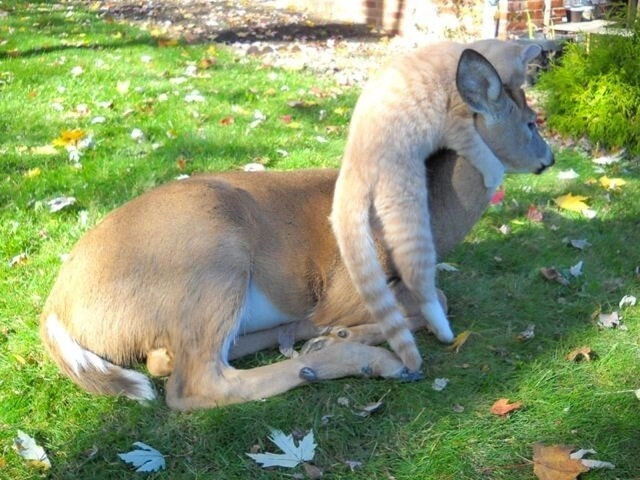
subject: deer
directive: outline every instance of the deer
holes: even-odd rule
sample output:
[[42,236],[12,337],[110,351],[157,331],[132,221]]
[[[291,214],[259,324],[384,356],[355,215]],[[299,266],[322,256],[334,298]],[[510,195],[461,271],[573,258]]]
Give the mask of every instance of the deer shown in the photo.
[[[342,259],[329,219],[338,172],[335,168],[281,172],[227,172],[197,175],[156,187],[118,207],[80,238],[61,267],[39,319],[42,343],[60,370],[81,388],[95,394],[122,395],[144,403],[158,398],[152,380],[133,366],[145,362],[149,376],[166,376],[165,401],[170,408],[187,411],[267,398],[311,382],[354,376],[391,378],[408,381],[420,379],[420,372],[410,371],[392,351],[380,345],[386,338],[357,292]],[[424,160],[430,222],[438,258],[444,258],[464,239],[486,209],[493,189],[486,186],[482,175],[466,158],[444,148]],[[417,302],[401,278],[380,232],[374,230],[376,255],[410,332],[429,328]],[[255,368],[234,368],[231,361],[274,346],[306,341],[298,355]],[[513,103],[508,124],[531,127],[533,111],[526,105],[522,91],[500,86]],[[493,132],[488,147],[498,149],[501,136]],[[446,297],[440,292],[440,301],[446,312]]]

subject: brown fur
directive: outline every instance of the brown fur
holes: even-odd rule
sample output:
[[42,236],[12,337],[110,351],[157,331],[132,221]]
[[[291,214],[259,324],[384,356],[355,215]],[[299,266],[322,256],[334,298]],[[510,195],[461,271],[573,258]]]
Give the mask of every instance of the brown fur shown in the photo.
[[[328,220],[337,170],[317,170],[282,173],[229,173],[199,177],[162,186],[123,205],[81,239],[62,268],[42,313],[41,334],[45,346],[62,371],[87,391],[145,399],[155,397],[145,375],[122,368],[146,358],[150,373],[160,375],[171,374],[167,386],[167,403],[177,409],[202,408],[267,397],[316,378],[325,379],[350,375],[401,376],[402,364],[389,350],[370,346],[383,340],[353,287],[340,259]],[[430,186],[433,229],[439,251],[445,254],[460,242],[486,207],[487,192],[477,171],[447,151],[430,162]],[[246,334],[235,330],[247,278],[251,277],[289,318],[288,324]],[[229,359],[276,345],[284,330],[297,340],[328,334],[310,345],[300,357],[245,371],[235,370],[226,363],[224,345],[230,346]],[[417,309],[407,302],[408,321],[411,329],[426,327]],[[390,279],[396,274],[384,250],[381,258]],[[56,318],[67,338],[59,331],[51,332],[51,316]],[[73,356],[68,341],[75,342],[79,353]],[[394,289],[401,293],[401,282]]]

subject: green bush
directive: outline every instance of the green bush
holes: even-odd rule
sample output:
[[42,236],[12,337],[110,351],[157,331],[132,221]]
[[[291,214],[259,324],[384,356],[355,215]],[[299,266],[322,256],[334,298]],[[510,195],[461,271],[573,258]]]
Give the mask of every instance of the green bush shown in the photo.
[[631,153],[640,154],[640,60],[638,53],[640,45],[640,22],[636,22],[629,35],[590,35],[585,41],[568,44],[562,56],[540,77],[538,88],[544,92],[544,106],[547,113],[549,126],[561,133],[577,137],[586,136],[593,142],[607,148],[626,147]]

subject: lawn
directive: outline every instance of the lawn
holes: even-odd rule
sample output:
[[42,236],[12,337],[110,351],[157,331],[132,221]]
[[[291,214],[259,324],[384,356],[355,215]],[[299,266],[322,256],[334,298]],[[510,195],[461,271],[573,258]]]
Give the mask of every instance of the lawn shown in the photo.
[[[505,199],[490,208],[465,241],[447,260],[459,271],[440,273],[440,284],[448,296],[454,329],[472,333],[457,353],[449,351],[427,334],[417,334],[425,360],[425,380],[416,383],[355,379],[310,385],[264,401],[192,413],[170,412],[162,401],[146,407],[126,399],[94,397],[80,390],[58,371],[39,345],[38,316],[64,256],[80,236],[113,208],[149,189],[183,175],[240,168],[254,162],[276,170],[338,166],[357,91],[307,73],[268,68],[252,60],[237,58],[219,44],[187,45],[130,26],[101,20],[88,4],[7,0],[0,2],[0,150],[0,447],[0,478],[107,479],[132,478],[138,475],[117,457],[141,441],[164,453],[168,468],[148,478],[272,479],[304,474],[304,468],[264,470],[244,454],[256,448],[275,452],[268,439],[270,426],[288,432],[313,430],[317,445],[314,462],[328,479],[533,479],[533,445],[538,442],[596,449],[594,457],[615,464],[615,469],[584,473],[586,479],[640,479],[640,400],[633,392],[640,387],[640,306],[619,307],[624,295],[640,296],[640,166],[637,159],[622,159],[602,166],[580,150],[557,151],[557,165],[542,176],[512,176],[505,182]],[[53,466],[45,472],[27,464],[11,447],[19,429],[32,436],[47,452]],[[567,194],[584,195],[592,214],[562,208],[553,200]],[[522,403],[522,407],[502,417],[490,413],[491,406],[499,397]],[[570,361],[566,355],[583,345],[595,352],[588,360]],[[555,267],[569,284],[546,279],[539,269]],[[383,399],[382,408],[366,418],[357,414],[361,407]],[[615,311],[623,318],[616,329],[598,325]],[[268,352],[248,361],[250,365],[275,359],[278,353]],[[450,380],[442,392],[432,388],[435,377]],[[627,182],[614,188],[601,179],[605,176]],[[535,325],[533,338],[521,338],[528,325]]]

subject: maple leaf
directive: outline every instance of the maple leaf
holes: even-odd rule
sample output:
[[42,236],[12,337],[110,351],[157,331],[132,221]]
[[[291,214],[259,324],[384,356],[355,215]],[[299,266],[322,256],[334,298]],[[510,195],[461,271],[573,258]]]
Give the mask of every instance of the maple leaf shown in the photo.
[[556,445],[554,446],[545,446],[537,442],[534,446],[534,454],[533,458],[534,466],[534,474],[541,480],[575,480],[580,473],[588,471],[588,468],[581,463],[580,460],[570,458],[570,454],[575,448],[571,446]]
[[600,185],[606,189],[610,190],[614,190],[625,185],[626,185],[626,180],[619,178],[610,178],[606,176],[602,176],[599,180]]
[[596,452],[591,449],[582,449],[576,450],[575,447],[566,445],[558,445],[546,446],[538,442],[534,446],[533,464],[534,462],[534,473],[539,480],[576,480],[580,474],[595,468],[603,468],[612,469],[616,467],[613,464],[597,460],[583,459],[584,455]]
[[561,208],[566,210],[578,212],[582,212],[589,209],[589,206],[585,202],[585,200],[588,200],[588,197],[580,195],[574,195],[570,193],[554,198],[553,201]]
[[452,344],[445,348],[449,351],[455,351],[457,354],[461,348],[467,341],[471,333],[469,330],[465,330],[456,336]]
[[306,434],[296,446],[292,434],[286,435],[281,431],[273,428],[269,437],[271,441],[281,449],[284,453],[280,454],[268,453],[245,453],[263,467],[279,466],[289,468],[295,467],[301,463],[307,462],[312,460],[315,454],[316,445],[312,431]]
[[86,136],[86,132],[80,129],[75,129],[71,130],[66,130],[62,131],[59,137],[53,140],[52,144],[55,146],[64,147],[75,145]]
[[163,455],[157,450],[142,442],[134,442],[134,446],[138,449],[122,454],[117,455],[125,462],[137,467],[135,471],[140,473],[149,472],[155,472],[166,468],[166,463]]
[[522,402],[517,402],[509,403],[509,400],[506,398],[500,398],[493,404],[490,410],[492,414],[500,416],[504,416],[509,413],[522,407],[523,406]]

